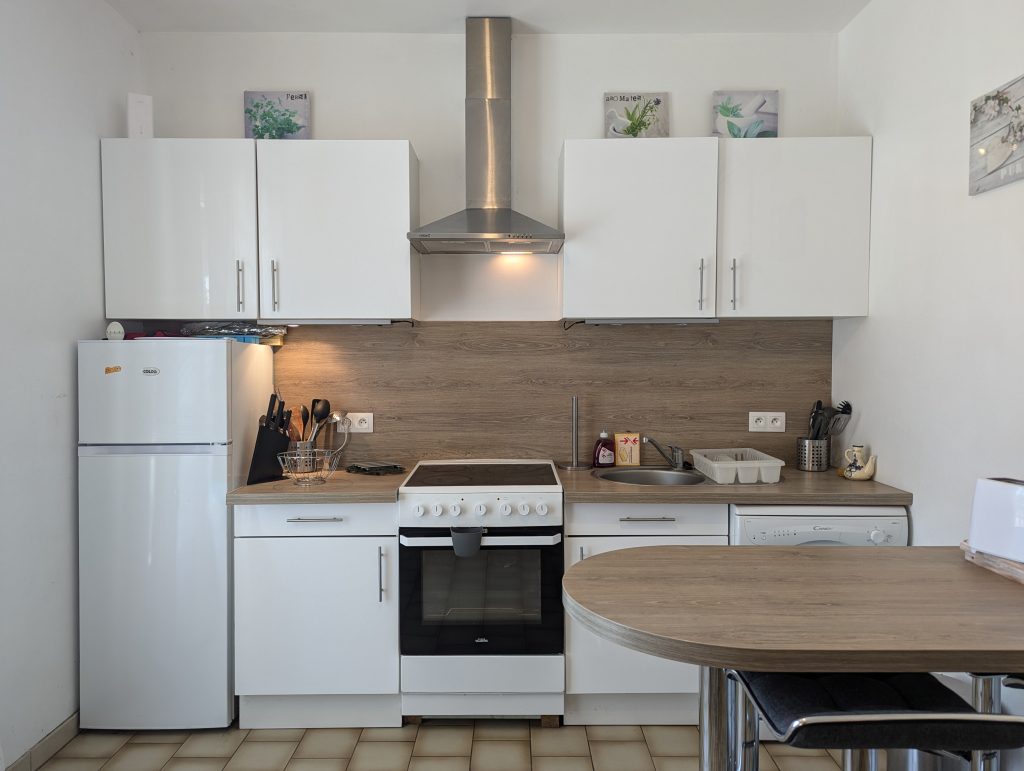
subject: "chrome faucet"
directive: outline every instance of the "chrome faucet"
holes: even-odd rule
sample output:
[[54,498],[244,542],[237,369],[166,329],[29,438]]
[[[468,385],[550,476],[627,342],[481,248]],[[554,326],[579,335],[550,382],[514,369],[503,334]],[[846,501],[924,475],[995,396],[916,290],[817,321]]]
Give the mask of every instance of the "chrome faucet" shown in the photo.
[[673,445],[669,445],[668,449],[672,451],[670,456],[657,441],[646,435],[642,437],[643,443],[653,445],[655,448],[670,465],[675,470],[681,470],[685,469],[684,452],[683,448]]

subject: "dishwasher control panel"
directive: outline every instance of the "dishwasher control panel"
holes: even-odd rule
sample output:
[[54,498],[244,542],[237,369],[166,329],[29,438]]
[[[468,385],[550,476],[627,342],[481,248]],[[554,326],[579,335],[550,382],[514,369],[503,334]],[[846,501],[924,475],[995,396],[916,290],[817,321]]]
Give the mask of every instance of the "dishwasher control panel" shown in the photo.
[[[885,507],[879,512],[873,512],[867,507],[857,507],[856,514],[844,512],[840,514],[835,510],[842,507],[823,507],[794,515],[790,506],[785,514],[758,513],[752,515],[733,511],[730,520],[730,544],[737,545],[790,546],[809,545],[882,546],[908,546],[908,519],[903,508],[897,507]],[[758,507],[763,511],[772,507]],[[898,514],[888,516],[895,509]]]

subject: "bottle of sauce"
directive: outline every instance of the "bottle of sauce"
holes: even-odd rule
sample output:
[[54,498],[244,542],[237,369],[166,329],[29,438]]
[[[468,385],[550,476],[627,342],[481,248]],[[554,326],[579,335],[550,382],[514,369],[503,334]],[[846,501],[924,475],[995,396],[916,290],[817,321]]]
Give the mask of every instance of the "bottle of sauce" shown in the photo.
[[593,466],[599,468],[610,467],[615,465],[615,449],[613,441],[606,430],[602,430],[594,446],[593,455]]

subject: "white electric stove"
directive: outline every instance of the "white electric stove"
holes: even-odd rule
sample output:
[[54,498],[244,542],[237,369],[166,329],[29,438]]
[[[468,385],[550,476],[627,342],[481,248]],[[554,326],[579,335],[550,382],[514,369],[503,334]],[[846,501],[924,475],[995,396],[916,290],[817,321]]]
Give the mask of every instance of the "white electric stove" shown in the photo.
[[564,564],[562,488],[553,463],[547,460],[491,460],[420,461],[399,488],[399,561],[402,713],[423,716],[558,715],[564,712],[564,614],[560,598]]

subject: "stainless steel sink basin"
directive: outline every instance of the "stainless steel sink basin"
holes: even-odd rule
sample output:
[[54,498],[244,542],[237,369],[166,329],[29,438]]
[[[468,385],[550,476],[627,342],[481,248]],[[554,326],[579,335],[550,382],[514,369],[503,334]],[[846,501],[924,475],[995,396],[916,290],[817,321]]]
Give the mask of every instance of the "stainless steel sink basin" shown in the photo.
[[697,471],[647,468],[635,467],[637,468],[617,468],[599,469],[592,472],[595,477],[609,481],[637,485],[659,485],[670,486],[702,484],[706,478]]

